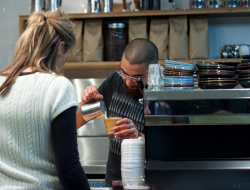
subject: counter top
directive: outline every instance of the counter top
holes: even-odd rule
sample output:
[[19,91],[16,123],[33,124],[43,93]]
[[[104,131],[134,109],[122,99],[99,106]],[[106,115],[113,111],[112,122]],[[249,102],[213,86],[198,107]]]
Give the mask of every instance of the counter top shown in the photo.
[[92,162],[88,161],[87,163],[80,160],[80,162],[86,174],[106,174],[106,161]]

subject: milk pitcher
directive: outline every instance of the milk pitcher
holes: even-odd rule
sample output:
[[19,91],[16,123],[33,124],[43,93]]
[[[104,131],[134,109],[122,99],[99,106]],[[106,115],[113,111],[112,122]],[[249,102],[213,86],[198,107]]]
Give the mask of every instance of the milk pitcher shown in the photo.
[[83,118],[85,121],[89,121],[93,119],[106,118],[108,117],[107,113],[106,106],[103,100],[98,100],[91,102],[87,102],[81,106],[81,111]]

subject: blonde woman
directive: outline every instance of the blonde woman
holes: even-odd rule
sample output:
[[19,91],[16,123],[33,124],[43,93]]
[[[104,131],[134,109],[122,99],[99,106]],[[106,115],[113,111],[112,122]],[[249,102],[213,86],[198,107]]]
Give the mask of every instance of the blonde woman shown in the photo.
[[75,89],[68,79],[62,76],[61,70],[75,43],[75,38],[72,23],[69,18],[65,14],[58,12],[47,12],[45,13],[34,13],[29,17],[26,29],[19,39],[16,45],[14,58],[12,64],[1,72],[0,81],[0,189],[49,189],[53,190],[60,189],[67,189],[80,190],[90,189],[86,176],[80,164],[77,146],[76,117],[76,112],[78,105]]

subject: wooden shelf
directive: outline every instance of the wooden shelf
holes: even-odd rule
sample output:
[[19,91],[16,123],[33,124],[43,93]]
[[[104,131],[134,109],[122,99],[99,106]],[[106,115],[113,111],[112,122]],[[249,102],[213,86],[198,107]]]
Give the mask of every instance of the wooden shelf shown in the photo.
[[[87,69],[85,70],[92,69],[116,69],[120,62],[68,62],[70,63],[66,63],[63,69],[66,70],[70,70]],[[201,61],[214,62],[239,62],[241,61],[240,57],[239,59],[204,59],[200,60]],[[175,60],[173,61],[178,61],[193,64],[193,61],[199,61],[199,60]],[[164,65],[164,60],[159,60],[159,62],[163,67]]]
[[[72,19],[82,19],[95,18],[99,18],[130,17],[137,17],[164,16],[185,15],[197,15],[208,14],[212,14],[241,13],[250,13],[250,8],[248,7],[239,7],[237,8],[221,8],[215,9],[217,8],[205,9],[196,9],[176,10],[154,10],[142,11],[134,12],[136,11],[126,12],[120,12],[100,13],[90,13],[72,14],[68,14],[68,16]],[[20,16],[19,17],[19,32],[20,36],[21,34],[24,30],[26,21],[28,20],[29,15],[22,15]]]
[[[235,13],[250,13],[250,8],[248,7],[240,7],[236,8],[221,8],[201,9],[191,9],[181,10],[183,9],[177,10],[152,10],[142,11],[120,12],[116,12],[102,13],[104,12],[96,13],[84,13],[72,14],[68,14],[69,17],[73,19],[77,19],[96,18],[103,18],[124,17],[131,17],[152,16],[160,16],[181,15],[189,15],[210,14],[214,14]],[[23,19],[21,20],[27,20],[29,15],[22,15],[19,17]]]

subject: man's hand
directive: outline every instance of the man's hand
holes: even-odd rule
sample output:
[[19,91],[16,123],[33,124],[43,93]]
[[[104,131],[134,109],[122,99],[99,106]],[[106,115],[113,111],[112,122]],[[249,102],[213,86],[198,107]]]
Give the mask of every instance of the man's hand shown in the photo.
[[119,139],[137,138],[138,136],[138,132],[132,120],[127,118],[124,118],[116,122],[116,125],[118,126],[113,127],[113,129],[116,133],[115,132],[115,136],[118,136]]
[[87,102],[90,102],[92,100],[103,99],[103,96],[100,94],[99,93],[97,87],[94,85],[90,86],[87,86],[85,90],[84,89],[81,95],[82,100],[83,101],[79,103],[79,107],[77,111],[76,118],[77,128],[79,128],[85,124],[88,122],[84,120],[82,116],[81,110],[81,106]]
[[86,87],[85,91],[84,89],[81,95],[82,101],[83,104],[87,102],[90,102],[92,100],[103,99],[103,96],[100,94],[99,93],[97,87],[95,85],[91,85],[91,86]]

